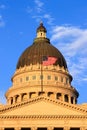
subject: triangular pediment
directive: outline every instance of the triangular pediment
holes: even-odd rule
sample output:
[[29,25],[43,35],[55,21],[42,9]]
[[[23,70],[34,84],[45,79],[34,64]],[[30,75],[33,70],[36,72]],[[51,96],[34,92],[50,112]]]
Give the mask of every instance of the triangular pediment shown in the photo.
[[4,109],[3,110],[0,115],[86,115],[87,112],[83,109],[79,107],[77,106],[79,105],[74,105],[67,103],[61,102],[57,100],[53,100],[48,98],[40,97],[42,98],[33,99],[30,101],[19,104],[12,106],[10,106]]

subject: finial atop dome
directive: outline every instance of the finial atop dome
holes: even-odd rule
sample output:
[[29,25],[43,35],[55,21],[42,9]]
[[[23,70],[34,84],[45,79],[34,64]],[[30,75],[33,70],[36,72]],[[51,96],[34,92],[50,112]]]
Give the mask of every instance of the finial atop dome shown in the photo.
[[41,19],[40,24],[41,25],[43,25],[43,21]]
[[45,27],[44,28],[43,23],[44,22],[40,21],[40,24],[38,28],[37,29],[37,38],[43,38],[41,37],[46,38],[46,33],[47,31]]

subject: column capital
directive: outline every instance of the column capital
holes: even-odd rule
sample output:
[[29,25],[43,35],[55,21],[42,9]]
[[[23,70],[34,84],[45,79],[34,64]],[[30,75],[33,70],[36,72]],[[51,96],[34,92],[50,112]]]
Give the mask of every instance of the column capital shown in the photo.
[[31,130],[37,130],[37,127],[31,127]]
[[16,130],[21,130],[21,127],[15,127],[17,128],[13,128]]
[[4,127],[3,127],[1,128],[0,129],[0,130],[4,130]]
[[80,130],[85,130],[85,127],[80,127]]
[[66,126],[65,125],[64,130],[70,130],[70,127]]
[[53,127],[49,126],[51,127],[47,127],[47,130],[53,130],[55,128]]

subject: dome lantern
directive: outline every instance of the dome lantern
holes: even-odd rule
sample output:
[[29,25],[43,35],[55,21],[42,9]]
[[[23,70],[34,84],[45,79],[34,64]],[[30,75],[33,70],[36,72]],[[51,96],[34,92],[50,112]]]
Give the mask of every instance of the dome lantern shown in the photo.
[[41,20],[39,27],[37,29],[37,38],[46,38],[46,34],[47,30],[46,29],[43,25],[43,22]]

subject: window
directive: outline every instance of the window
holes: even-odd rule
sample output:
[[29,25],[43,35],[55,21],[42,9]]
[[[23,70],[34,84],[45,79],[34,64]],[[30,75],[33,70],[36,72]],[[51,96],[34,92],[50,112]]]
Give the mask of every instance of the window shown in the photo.
[[59,77],[55,76],[55,80],[58,80],[58,78]]
[[26,81],[30,80],[29,79],[29,77],[26,77]]
[[69,101],[68,96],[69,95],[65,95],[65,102],[68,102]]
[[39,128],[36,130],[47,130],[47,128]]
[[57,93],[57,99],[61,99],[61,93]]
[[71,98],[71,102],[73,105],[73,102],[74,98],[72,96]]
[[50,74],[49,76],[48,74],[48,80],[52,79],[51,78]]
[[32,79],[35,80],[36,78],[36,76],[32,76]]
[[43,79],[43,75],[40,75],[40,79]]
[[14,128],[6,128],[3,130],[14,130]]

